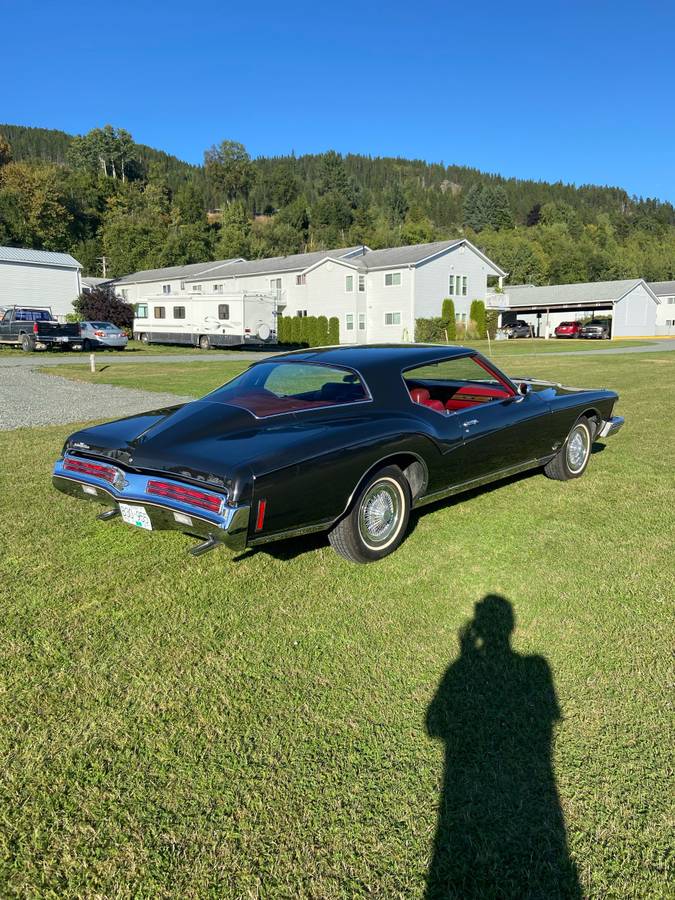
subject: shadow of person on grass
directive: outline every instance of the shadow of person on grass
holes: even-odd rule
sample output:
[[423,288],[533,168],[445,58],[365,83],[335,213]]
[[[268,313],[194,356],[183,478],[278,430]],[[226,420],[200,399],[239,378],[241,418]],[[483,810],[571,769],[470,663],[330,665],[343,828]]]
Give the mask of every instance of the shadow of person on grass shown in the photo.
[[427,900],[478,898],[581,898],[581,894],[575,868],[568,855],[565,826],[552,767],[552,732],[560,713],[549,666],[543,657],[519,655],[509,644],[514,627],[513,606],[502,596],[488,595],[476,604],[473,618],[460,632],[460,657],[449,666],[427,711],[427,733],[445,743],[445,768],[432,861],[428,872],[426,896]]

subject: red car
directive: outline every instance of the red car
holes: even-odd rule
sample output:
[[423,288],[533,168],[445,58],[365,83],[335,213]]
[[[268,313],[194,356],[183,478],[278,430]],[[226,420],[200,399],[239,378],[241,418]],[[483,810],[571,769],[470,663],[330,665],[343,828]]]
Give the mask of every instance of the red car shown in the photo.
[[581,331],[581,326],[579,322],[573,321],[568,322],[561,322],[555,329],[555,334],[556,338],[578,338]]

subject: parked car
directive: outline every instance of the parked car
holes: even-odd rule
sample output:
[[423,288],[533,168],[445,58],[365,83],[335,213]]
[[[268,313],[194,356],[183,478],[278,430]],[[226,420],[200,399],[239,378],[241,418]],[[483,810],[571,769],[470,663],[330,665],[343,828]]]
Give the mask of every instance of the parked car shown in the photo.
[[237,550],[311,532],[325,531],[337,553],[354,562],[376,561],[395,550],[404,538],[411,509],[522,471],[540,468],[553,479],[569,480],[584,474],[594,439],[617,432],[624,420],[612,414],[618,395],[610,390],[585,390],[529,380],[516,383],[475,350],[459,347],[372,345],[295,351],[267,358],[199,400],[79,430],[69,437],[53,470],[53,485],[65,494],[104,505],[103,520],[120,515],[124,521],[147,530],[175,528],[204,540],[190,551],[195,555],[223,544]]
[[86,351],[98,349],[124,350],[128,342],[127,334],[117,326],[109,322],[88,321],[79,323],[82,339],[82,349]]
[[594,319],[582,326],[579,335],[580,338],[591,339],[609,339],[611,335],[611,328],[608,320],[598,320]]
[[19,346],[26,352],[55,347],[59,349],[80,349],[82,344],[79,323],[58,323],[49,307],[31,307],[13,306],[5,309],[0,322],[0,343]]
[[556,338],[578,338],[582,327],[579,322],[573,321],[568,321],[566,322],[561,322],[555,329],[555,334]]
[[528,338],[532,337],[532,328],[528,323],[522,320],[518,320],[504,326],[504,331],[509,339],[522,338]]

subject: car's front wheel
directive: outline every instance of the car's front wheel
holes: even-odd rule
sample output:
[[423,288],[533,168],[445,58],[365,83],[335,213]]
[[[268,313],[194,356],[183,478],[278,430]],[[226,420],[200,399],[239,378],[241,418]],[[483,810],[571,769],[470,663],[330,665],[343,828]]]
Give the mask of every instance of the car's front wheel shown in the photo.
[[568,480],[580,477],[584,473],[590,458],[594,432],[593,425],[587,418],[581,417],[574,425],[561,449],[556,455],[544,468],[544,473],[550,478],[557,480]]
[[380,470],[368,479],[361,488],[350,510],[329,533],[330,545],[343,557],[353,562],[365,563],[379,560],[394,551],[402,542],[408,525],[411,503],[410,485],[398,466],[389,466]]

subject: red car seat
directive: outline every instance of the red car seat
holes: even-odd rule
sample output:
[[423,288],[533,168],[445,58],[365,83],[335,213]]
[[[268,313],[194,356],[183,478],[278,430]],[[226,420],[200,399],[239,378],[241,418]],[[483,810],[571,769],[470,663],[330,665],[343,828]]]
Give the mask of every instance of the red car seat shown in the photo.
[[442,402],[438,400],[431,399],[429,391],[425,388],[414,388],[409,392],[413,401],[439,412],[444,412],[445,408]]

